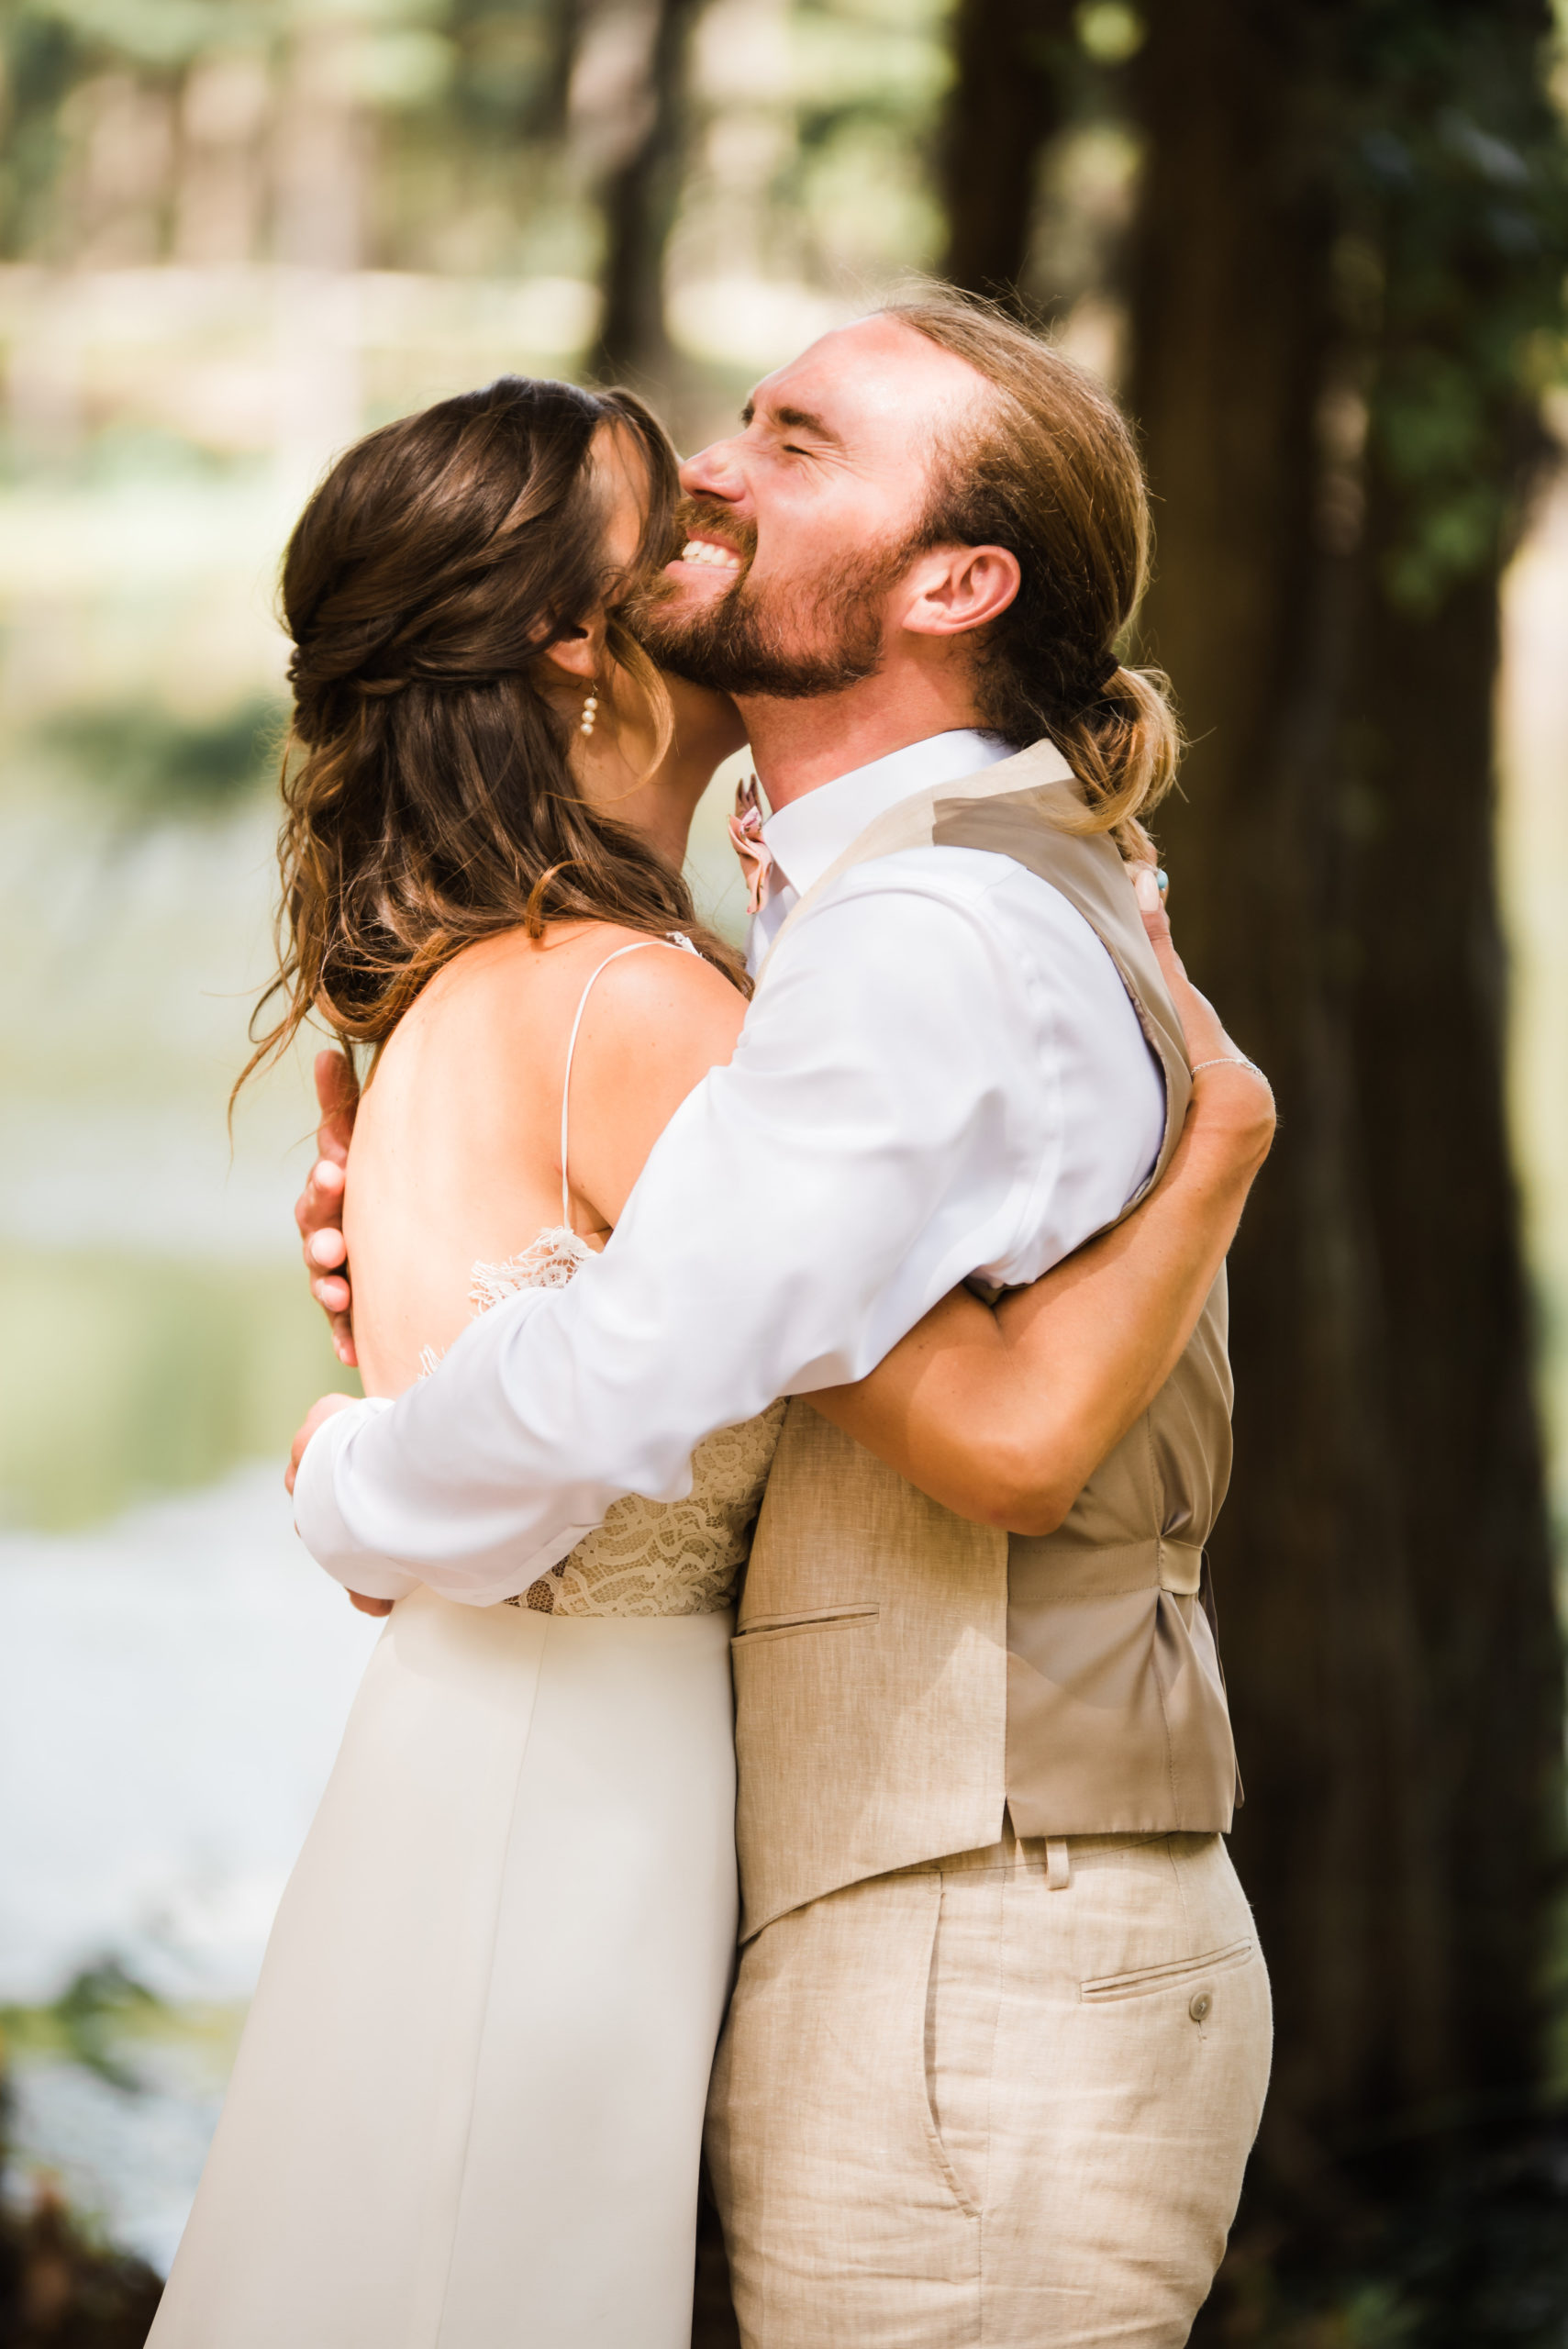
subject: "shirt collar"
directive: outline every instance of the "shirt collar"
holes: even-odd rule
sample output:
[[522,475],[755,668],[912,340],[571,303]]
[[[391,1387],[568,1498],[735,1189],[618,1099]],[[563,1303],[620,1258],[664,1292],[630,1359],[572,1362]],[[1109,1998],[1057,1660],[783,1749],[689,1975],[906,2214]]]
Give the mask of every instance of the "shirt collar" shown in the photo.
[[762,828],[762,837],[774,859],[779,877],[803,896],[873,819],[919,791],[965,777],[1012,755],[1011,746],[995,733],[955,729],[907,746],[813,789],[771,816]]

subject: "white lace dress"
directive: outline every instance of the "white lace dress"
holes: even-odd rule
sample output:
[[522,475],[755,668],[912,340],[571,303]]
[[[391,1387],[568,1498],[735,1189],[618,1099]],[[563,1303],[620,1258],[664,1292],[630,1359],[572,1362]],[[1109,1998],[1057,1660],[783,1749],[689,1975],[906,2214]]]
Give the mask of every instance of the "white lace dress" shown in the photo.
[[[469,1609],[421,1590],[395,1607],[368,1666],[331,1779],[281,1906],[217,2136],[150,2341],[171,2349],[689,2349],[697,2162],[709,2066],[728,1993],[736,1927],[729,1602],[782,1421],[783,1406],[698,1446],[689,1499],[663,1506],[628,1497],[550,1575],[501,1607]],[[474,1270],[481,1304],[526,1281],[569,1279],[587,1252],[566,1215],[519,1260]]]

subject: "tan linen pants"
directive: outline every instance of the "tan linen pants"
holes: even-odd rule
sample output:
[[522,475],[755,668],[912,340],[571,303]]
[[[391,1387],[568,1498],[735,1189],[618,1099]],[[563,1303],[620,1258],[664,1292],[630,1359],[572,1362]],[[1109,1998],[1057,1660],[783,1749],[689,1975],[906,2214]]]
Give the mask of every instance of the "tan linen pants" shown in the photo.
[[745,2349],[1174,2349],[1184,2341],[1220,2258],[1263,2103],[1272,2045],[1268,1981],[1246,1900],[1218,1835],[1112,1836],[1016,1843],[1009,1830],[1002,1844],[854,1885],[774,1921],[744,1951],[710,2095],[707,2140]]

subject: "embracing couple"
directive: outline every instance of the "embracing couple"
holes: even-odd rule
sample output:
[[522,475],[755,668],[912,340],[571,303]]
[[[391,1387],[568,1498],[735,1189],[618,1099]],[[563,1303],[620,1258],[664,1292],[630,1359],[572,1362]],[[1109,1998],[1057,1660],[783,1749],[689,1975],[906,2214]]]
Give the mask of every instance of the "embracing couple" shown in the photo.
[[[270,1050],[318,1012],[371,1072],[356,1113],[347,1070],[300,1220],[364,1402],[319,1404],[295,1446],[298,1528],[324,1567],[387,1620],[272,1936],[222,2121],[152,2338],[158,2349],[677,2349],[689,2341],[699,2156],[705,2140],[746,2349],[1180,2344],[1211,2283],[1261,2111],[1270,2055],[1267,1975],[1225,1845],[1237,1780],[1204,1553],[1230,1459],[1223,1258],[1273,1130],[1271,1097],[1176,961],[1142,818],[1173,777],[1177,736],[1157,677],[1118,662],[1147,565],[1147,497],[1129,429],[1104,391],[1017,325],[936,293],[834,332],[757,388],[736,433],[683,466],[634,398],[511,378],[377,430],[336,463],[296,526],[283,575],[296,709],[284,788],[283,958]],[[717,763],[749,740],[758,779],[731,828],[752,887],[750,970],[697,923],[681,873],[690,818]]]

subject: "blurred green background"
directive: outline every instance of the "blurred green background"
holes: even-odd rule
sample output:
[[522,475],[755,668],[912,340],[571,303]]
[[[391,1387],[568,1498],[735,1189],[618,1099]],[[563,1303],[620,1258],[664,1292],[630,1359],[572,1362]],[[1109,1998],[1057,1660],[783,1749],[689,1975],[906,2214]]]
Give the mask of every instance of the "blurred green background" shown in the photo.
[[[1171,664],[1195,748],[1162,834],[1188,960],[1279,1080],[1285,1130],[1236,1259],[1240,1474],[1216,1555],[1250,1804],[1236,1845],[1280,1989],[1281,2069],[1247,2204],[1204,2337],[1301,2343],[1568,2340],[1568,2137],[1563,2136],[1562,1683],[1548,1524],[1568,1525],[1568,522],[1563,26],[1540,0],[4,0],[0,169],[0,1588],[12,1726],[0,1731],[0,1974],[17,2085],[0,2339],[61,2339],[93,2293],[93,2226],[160,2267],[175,2236],[249,1970],[363,1653],[293,1554],[272,1470],[305,1404],[340,1377],[302,1288],[289,1217],[315,1122],[303,1055],[250,1090],[228,1141],[223,1108],[270,949],[273,764],[284,703],[273,581],[290,521],[331,455],[369,425],[507,370],[632,381],[691,448],[725,427],[754,377],[918,271],[1006,299],[1118,388],[1145,435],[1162,550],[1142,649]],[[715,786],[693,847],[698,893],[721,923],[740,918]],[[195,1680],[211,1706],[138,1793],[139,1719],[185,1720]],[[128,2268],[98,2292],[109,2338],[140,2339],[149,2287]],[[84,1787],[123,1775],[133,1790],[89,1832]],[[37,2183],[52,2167],[81,2210],[68,2225]],[[230,1806],[198,1815],[185,1790],[205,1773]],[[290,1654],[319,1664],[293,1712]],[[106,1608],[124,1668],[103,1678]],[[288,1787],[257,1790],[286,1743]]]

